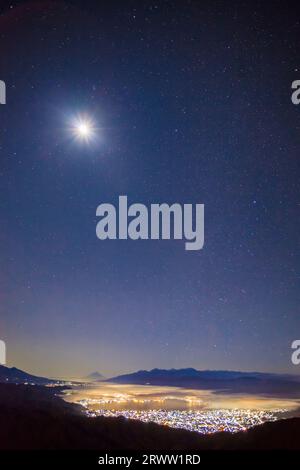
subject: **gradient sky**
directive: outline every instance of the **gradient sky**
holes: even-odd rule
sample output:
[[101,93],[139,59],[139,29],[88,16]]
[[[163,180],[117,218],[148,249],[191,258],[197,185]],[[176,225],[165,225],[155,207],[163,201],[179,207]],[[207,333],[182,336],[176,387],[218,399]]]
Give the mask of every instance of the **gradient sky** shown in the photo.
[[[291,82],[299,78],[300,14],[287,2],[256,2],[189,1],[29,2],[1,2],[0,31],[0,79],[7,81],[7,105],[0,107],[1,196],[0,293],[0,337],[6,341],[9,364],[41,375],[83,375],[96,369],[107,375],[139,369],[181,367],[300,372],[290,361],[292,340],[300,338],[299,283],[299,180],[300,108],[291,103]],[[184,251],[184,241],[100,241],[95,237],[96,208],[102,201],[116,204],[120,194],[127,194],[130,203],[205,203],[205,248],[200,251]],[[82,111],[93,117],[98,125],[98,142],[88,146],[70,139],[68,121]]]

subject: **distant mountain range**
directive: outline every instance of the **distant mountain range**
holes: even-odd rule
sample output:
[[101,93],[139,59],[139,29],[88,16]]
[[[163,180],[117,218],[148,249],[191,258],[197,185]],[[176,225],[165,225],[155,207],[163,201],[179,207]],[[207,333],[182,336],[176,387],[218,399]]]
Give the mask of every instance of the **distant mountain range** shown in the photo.
[[[294,398],[298,398],[300,394],[300,377],[296,376],[254,372],[197,370],[193,368],[177,369],[155,369],[149,371],[141,370],[130,374],[122,375],[108,379],[109,382],[124,384],[133,384],[167,386],[172,386],[199,389],[213,390],[217,392],[259,394],[267,394],[276,397],[284,396]],[[10,368],[5,366],[0,366],[0,383],[28,384],[43,385],[58,383],[58,381],[44,377],[35,376],[14,367]],[[100,382],[106,379],[98,372],[92,372],[86,379],[92,382]],[[64,385],[64,380],[59,382]]]
[[43,377],[34,376],[14,367],[10,368],[2,365],[0,365],[0,383],[6,383],[23,384],[27,383],[39,385],[44,385],[56,383],[54,380]]
[[276,396],[280,396],[284,394],[285,396],[298,397],[300,392],[300,378],[297,376],[255,372],[225,371],[216,371],[206,370],[202,371],[190,368],[184,369],[172,369],[168,370],[162,369],[142,370],[130,374],[122,375],[109,379],[110,382],[120,383],[167,386],[185,387],[199,389],[208,389],[233,393],[267,393]]

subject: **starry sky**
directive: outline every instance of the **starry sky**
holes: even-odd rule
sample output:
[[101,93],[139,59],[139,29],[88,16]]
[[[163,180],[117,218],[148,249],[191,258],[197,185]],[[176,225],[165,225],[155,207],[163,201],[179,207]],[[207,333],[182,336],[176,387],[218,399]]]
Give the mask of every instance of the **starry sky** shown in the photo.
[[[300,337],[299,284],[299,180],[300,108],[291,103],[291,82],[299,78],[300,15],[289,2],[237,1],[83,1],[1,2],[0,31],[0,79],[7,83],[7,104],[0,107],[0,223],[0,337],[7,342],[8,363],[34,373],[54,376],[83,375],[97,369],[107,376],[139,369],[184,367],[270,371],[300,372],[291,362],[291,342]],[[128,195],[129,203],[205,203],[205,245],[203,251],[184,251],[184,241],[98,240],[95,233],[97,206],[104,201],[116,204],[120,194]],[[92,117],[97,125],[97,140],[88,144],[70,139],[69,122],[79,112]]]

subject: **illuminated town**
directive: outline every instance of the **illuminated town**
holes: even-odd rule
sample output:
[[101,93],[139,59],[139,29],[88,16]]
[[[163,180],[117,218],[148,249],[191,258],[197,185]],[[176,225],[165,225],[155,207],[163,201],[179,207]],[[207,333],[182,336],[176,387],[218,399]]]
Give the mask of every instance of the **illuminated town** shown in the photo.
[[282,413],[287,411],[283,409],[277,409],[272,411],[247,409],[222,409],[200,410],[168,410],[164,409],[136,410],[94,409],[90,409],[87,400],[82,400],[80,405],[84,406],[86,415],[90,417],[104,416],[105,417],[123,417],[127,419],[138,420],[146,423],[151,422],[161,425],[207,434],[224,431],[233,433],[246,430],[254,426],[256,426],[268,421],[276,421]]

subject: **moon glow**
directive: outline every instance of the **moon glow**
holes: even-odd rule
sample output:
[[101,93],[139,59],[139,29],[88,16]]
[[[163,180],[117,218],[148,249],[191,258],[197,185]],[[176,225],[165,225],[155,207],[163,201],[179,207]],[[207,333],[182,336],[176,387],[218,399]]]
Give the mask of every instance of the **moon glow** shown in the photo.
[[79,117],[74,120],[72,127],[72,133],[75,139],[82,142],[88,143],[92,141],[94,137],[95,139],[96,130],[95,126],[92,120],[87,117]]

